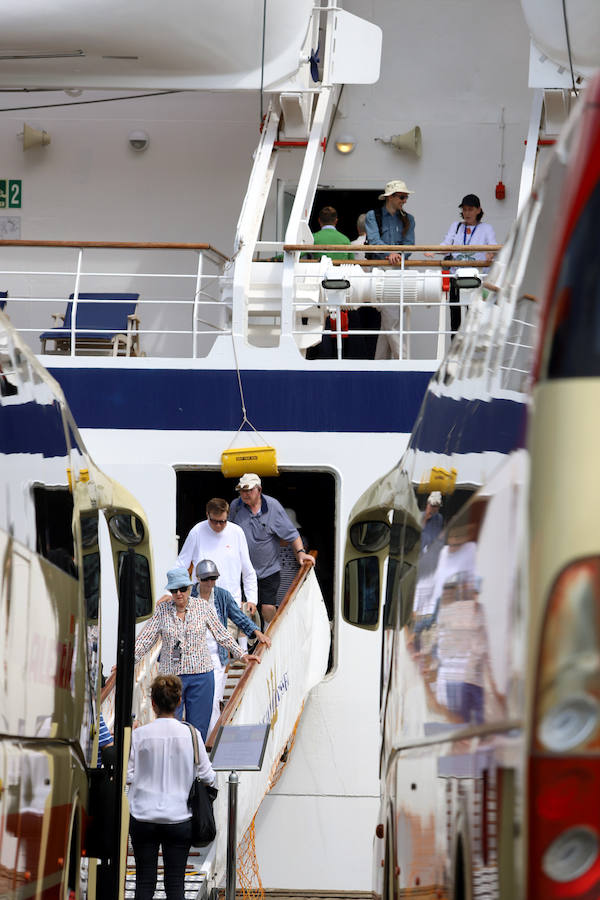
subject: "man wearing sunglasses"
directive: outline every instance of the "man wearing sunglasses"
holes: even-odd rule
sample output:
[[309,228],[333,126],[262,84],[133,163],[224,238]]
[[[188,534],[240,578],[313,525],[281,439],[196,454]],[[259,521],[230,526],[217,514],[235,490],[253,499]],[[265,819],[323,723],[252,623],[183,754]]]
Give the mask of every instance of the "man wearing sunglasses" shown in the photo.
[[[212,498],[206,505],[206,520],[198,523],[192,527],[178,556],[176,565],[187,569],[195,582],[194,569],[201,560],[212,560],[218,568],[218,585],[232,595],[238,607],[242,609],[242,582],[246,602],[243,610],[251,617],[256,613],[257,595],[257,576],[250,559],[247,541],[242,528],[228,521],[229,505],[223,498]],[[233,637],[238,640],[243,649],[247,649],[247,636],[236,629],[231,632]]]
[[[370,210],[366,215],[365,226],[368,245],[410,245],[415,243],[415,218],[403,208],[412,192],[408,189],[404,181],[395,180],[387,183],[383,192],[378,199],[384,201],[383,206],[376,210]],[[399,332],[400,328],[400,307],[389,303],[380,307],[381,315],[381,333],[378,338],[375,359],[399,358],[400,352]],[[402,253],[393,251],[388,253],[369,253],[368,258],[387,259],[391,266],[401,265]],[[405,328],[409,328],[409,307],[405,313]]]

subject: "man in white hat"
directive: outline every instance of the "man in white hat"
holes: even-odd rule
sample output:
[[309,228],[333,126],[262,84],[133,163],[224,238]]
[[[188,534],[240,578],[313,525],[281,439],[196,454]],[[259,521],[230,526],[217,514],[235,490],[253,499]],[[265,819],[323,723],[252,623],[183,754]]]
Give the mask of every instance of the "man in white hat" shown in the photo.
[[236,487],[240,496],[231,503],[229,519],[242,528],[247,540],[251,561],[257,575],[258,583],[258,603],[259,611],[267,626],[273,620],[278,604],[278,590],[281,576],[279,554],[280,541],[284,540],[290,542],[299,565],[307,563],[314,565],[314,558],[305,552],[300,535],[282,506],[275,498],[262,494],[261,478],[253,472],[242,475]]
[[423,514],[423,528],[421,536],[421,550],[424,551],[439,535],[443,527],[443,518],[440,512],[442,504],[442,496],[440,491],[433,491],[428,496],[425,510]]
[[[411,192],[403,180],[395,180],[387,183],[384,192],[377,198],[386,202],[380,209],[369,211],[366,215],[365,223],[368,245],[409,245],[415,243],[415,218],[403,210]],[[400,307],[396,305],[386,305],[381,307],[381,329],[383,333],[379,335],[375,359],[399,358],[400,354],[399,332],[400,326]],[[400,264],[402,256],[398,251],[389,253],[369,254],[371,258],[387,259],[394,266]],[[405,317],[406,328],[409,324],[408,308]]]

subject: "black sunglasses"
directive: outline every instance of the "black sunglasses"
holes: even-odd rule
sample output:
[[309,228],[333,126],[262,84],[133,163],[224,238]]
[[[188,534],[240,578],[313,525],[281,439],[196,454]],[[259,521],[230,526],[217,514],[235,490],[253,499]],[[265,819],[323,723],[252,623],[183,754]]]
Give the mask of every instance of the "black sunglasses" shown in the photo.
[[210,581],[216,581],[218,577],[219,576],[209,576],[199,579],[203,582]]
[[181,587],[169,589],[170,591],[173,595],[179,593],[179,592],[184,593],[188,590],[189,586],[184,586],[186,587]]
[[209,521],[213,523],[214,524],[223,525],[227,524],[228,520],[229,519],[217,519],[210,516],[209,517]]

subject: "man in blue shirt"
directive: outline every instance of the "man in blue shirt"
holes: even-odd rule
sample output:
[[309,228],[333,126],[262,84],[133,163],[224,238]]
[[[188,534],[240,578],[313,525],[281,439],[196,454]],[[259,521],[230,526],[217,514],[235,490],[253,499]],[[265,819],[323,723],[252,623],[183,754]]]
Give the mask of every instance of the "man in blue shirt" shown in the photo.
[[280,562],[279,553],[280,539],[290,542],[300,566],[306,563],[314,565],[314,558],[305,552],[299,532],[294,526],[280,503],[275,498],[262,494],[262,486],[260,477],[252,472],[242,475],[236,489],[241,495],[230,505],[229,520],[234,522],[242,528],[246,537],[252,564],[256,572],[258,583],[258,609],[267,626],[273,620],[278,604],[277,596],[280,580]]
[[[404,206],[411,192],[403,181],[395,180],[387,183],[384,191],[378,198],[386,201],[380,210],[370,210],[366,215],[365,223],[368,245],[407,245],[415,243],[415,218],[404,210]],[[387,304],[381,307],[381,328],[383,333],[379,335],[375,359],[399,358],[400,351],[399,333],[400,329],[400,306]],[[393,266],[401,264],[402,255],[398,252],[372,254],[372,258],[387,259]],[[409,317],[407,308],[405,320],[408,328]]]

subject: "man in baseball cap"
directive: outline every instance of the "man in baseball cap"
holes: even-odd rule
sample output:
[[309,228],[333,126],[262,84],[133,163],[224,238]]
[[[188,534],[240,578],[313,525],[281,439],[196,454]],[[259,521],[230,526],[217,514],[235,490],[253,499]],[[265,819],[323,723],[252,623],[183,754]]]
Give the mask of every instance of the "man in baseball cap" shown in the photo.
[[279,602],[277,597],[281,574],[280,569],[279,548],[281,539],[290,542],[299,565],[314,564],[314,558],[304,551],[301,537],[282,506],[275,498],[263,494],[261,479],[254,473],[244,473],[235,487],[240,496],[231,503],[229,519],[241,527],[246,537],[252,564],[256,572],[258,581],[258,608],[266,626],[273,620]]

